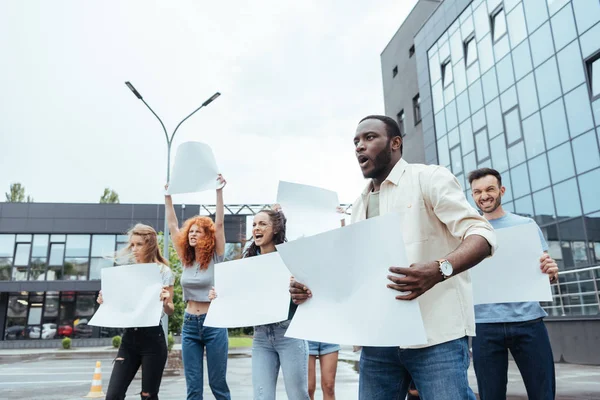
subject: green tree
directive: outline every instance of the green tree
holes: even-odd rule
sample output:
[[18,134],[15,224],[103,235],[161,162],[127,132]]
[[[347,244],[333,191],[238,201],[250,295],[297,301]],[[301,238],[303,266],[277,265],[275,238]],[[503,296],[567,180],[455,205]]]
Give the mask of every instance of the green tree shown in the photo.
[[116,204],[120,203],[119,196],[115,191],[109,188],[105,188],[103,194],[100,199],[100,203],[107,203]]
[[25,196],[25,187],[20,184],[22,183],[15,183],[10,185],[10,191],[5,194],[6,198],[6,202],[33,202],[33,198],[29,196]]
[[[173,315],[169,316],[169,323],[168,332],[180,334],[183,323],[183,317],[185,309],[185,304],[183,300],[183,293],[180,280],[182,269],[181,263],[175,250],[172,241],[169,241],[169,251],[168,260],[172,271],[175,276],[174,291],[173,301],[174,305],[174,311]],[[161,231],[158,236],[159,244],[159,248],[163,250],[163,234]]]

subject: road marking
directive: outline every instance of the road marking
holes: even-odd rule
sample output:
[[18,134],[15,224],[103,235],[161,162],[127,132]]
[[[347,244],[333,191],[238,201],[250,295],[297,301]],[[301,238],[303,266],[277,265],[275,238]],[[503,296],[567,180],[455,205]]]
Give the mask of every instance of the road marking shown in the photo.
[[90,380],[74,380],[70,381],[42,381],[20,382],[0,382],[0,386],[16,385],[31,384],[37,384],[35,385],[44,384],[55,384],[76,383],[90,383]]
[[68,375],[82,374],[93,375],[93,370],[90,372],[82,372],[84,371],[78,372],[38,372],[16,373],[4,373],[0,372],[0,376],[31,376],[36,375],[34,376],[53,375],[63,375],[70,374]]

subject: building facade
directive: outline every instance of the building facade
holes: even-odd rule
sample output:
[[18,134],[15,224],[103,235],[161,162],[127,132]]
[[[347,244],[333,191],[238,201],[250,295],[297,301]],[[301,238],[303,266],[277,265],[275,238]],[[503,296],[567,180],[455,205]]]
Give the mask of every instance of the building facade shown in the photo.
[[[543,305],[551,316],[562,317],[599,316],[600,256],[600,81],[600,0],[443,0],[410,38],[400,30],[381,55],[386,115],[399,119],[399,112],[407,113],[408,99],[418,98],[410,112],[421,117],[415,128],[404,116],[405,142],[419,144],[405,150],[407,160],[446,166],[458,177],[472,205],[467,176],[475,168],[492,167],[501,172],[506,191],[503,201],[504,209],[534,218],[542,229],[550,247],[549,252],[561,269],[560,283],[553,285],[554,301]],[[404,84],[398,72],[416,63],[417,88]],[[431,2],[420,0],[415,9],[431,7]],[[404,47],[414,48],[409,54],[404,54]],[[415,25],[406,21],[402,27]]]
[[[91,327],[87,323],[97,308],[96,298],[100,287],[101,269],[114,266],[114,261],[108,258],[127,245],[126,231],[137,223],[143,223],[154,227],[160,233],[164,225],[164,205],[104,204],[0,203],[0,337],[4,340],[27,339],[55,339],[63,337],[84,338],[110,337],[116,332],[110,329]],[[227,205],[225,218],[226,258],[234,258],[240,254],[246,231],[246,218],[266,206],[262,205]],[[180,205],[175,207],[180,222],[195,215],[201,214],[206,215],[214,213],[214,207],[201,207],[197,205]]]

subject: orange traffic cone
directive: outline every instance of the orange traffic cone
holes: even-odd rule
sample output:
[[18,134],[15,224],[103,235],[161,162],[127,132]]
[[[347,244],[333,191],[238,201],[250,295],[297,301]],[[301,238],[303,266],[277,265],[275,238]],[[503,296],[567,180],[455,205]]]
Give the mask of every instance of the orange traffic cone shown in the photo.
[[84,398],[104,398],[105,395],[102,389],[101,366],[101,362],[97,360],[90,391]]

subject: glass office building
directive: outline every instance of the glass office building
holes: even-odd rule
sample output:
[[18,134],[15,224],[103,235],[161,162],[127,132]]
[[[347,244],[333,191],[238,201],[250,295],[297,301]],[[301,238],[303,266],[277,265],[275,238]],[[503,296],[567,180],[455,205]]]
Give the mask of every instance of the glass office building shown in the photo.
[[[503,203],[506,210],[534,218],[542,229],[549,245],[549,252],[563,271],[574,271],[560,276],[560,285],[553,285],[554,303],[542,304],[552,316],[600,315],[599,291],[600,278],[600,244],[600,2],[596,0],[443,0],[414,37],[419,93],[403,94],[420,97],[419,110],[423,134],[423,151],[426,162],[446,166],[456,175],[465,189],[466,196],[473,205],[467,177],[471,170],[490,166],[501,172],[506,192]],[[385,111],[392,115],[394,110]]]

